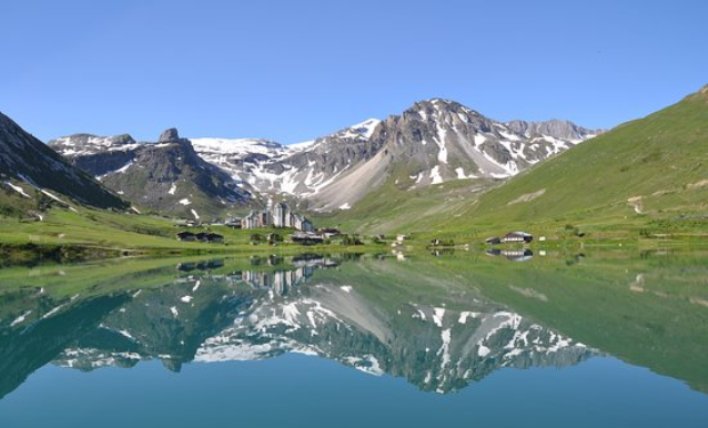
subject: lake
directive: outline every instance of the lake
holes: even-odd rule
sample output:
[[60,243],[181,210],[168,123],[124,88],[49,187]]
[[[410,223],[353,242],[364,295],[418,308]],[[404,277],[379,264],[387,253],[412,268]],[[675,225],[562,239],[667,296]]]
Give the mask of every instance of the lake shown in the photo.
[[706,427],[708,413],[708,254],[664,251],[569,254],[488,254],[465,252],[413,256],[377,254],[347,255],[306,254],[294,257],[125,259],[70,265],[46,264],[0,268],[0,427],[190,427],[194,426],[319,427],[541,426],[546,427]]

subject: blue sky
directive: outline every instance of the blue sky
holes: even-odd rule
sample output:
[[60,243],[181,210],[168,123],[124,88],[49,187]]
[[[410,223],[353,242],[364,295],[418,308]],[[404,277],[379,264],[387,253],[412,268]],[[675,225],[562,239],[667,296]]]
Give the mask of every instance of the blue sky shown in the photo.
[[399,113],[418,99],[437,97],[452,98],[496,120],[566,118],[588,127],[609,127],[646,114],[674,102],[708,82],[708,1],[424,1],[181,1],[18,1],[1,2],[0,109],[42,140],[79,131],[107,135],[127,132],[139,139],[155,140],[162,129],[175,125],[184,136],[263,137],[287,143],[311,139],[365,119]]

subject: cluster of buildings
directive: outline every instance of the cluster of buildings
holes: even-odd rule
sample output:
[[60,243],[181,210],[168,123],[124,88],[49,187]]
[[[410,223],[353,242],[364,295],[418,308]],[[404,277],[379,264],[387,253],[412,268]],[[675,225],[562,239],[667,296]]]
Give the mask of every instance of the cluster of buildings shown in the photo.
[[253,210],[245,217],[241,219],[231,219],[229,224],[244,229],[252,229],[265,227],[290,228],[305,232],[310,232],[314,231],[314,227],[311,221],[299,214],[293,212],[286,203],[280,202],[267,209],[260,211]]
[[194,233],[187,231],[183,231],[176,234],[177,239],[181,241],[190,242],[196,241],[214,243],[221,243],[224,241],[224,237],[219,234],[207,232]]

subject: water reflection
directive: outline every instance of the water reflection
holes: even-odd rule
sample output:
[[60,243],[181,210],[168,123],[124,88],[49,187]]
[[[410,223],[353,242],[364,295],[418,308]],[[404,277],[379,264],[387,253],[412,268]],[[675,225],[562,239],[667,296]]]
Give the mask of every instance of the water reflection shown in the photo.
[[[661,310],[650,319],[632,320],[637,314],[624,310],[622,326],[614,320],[614,304],[597,307],[596,313],[623,331],[588,332],[594,322],[583,307],[611,297],[621,304],[631,295],[672,300],[678,297],[654,287],[656,275],[649,270],[634,275],[606,269],[600,283],[614,287],[614,280],[623,287],[600,293],[586,285],[577,291],[578,302],[564,301],[569,288],[587,279],[570,270],[559,273],[557,266],[528,268],[529,264],[491,263],[468,256],[439,259],[435,264],[355,256],[341,257],[306,255],[293,258],[259,257],[246,260],[202,260],[149,264],[129,273],[117,273],[105,264],[88,270],[63,267],[47,268],[33,279],[24,279],[28,286],[8,288],[0,297],[0,398],[13,391],[33,372],[48,363],[85,371],[111,366],[131,367],[145,360],[160,359],[168,370],[179,371],[184,363],[266,359],[290,352],[318,355],[374,375],[386,374],[401,377],[425,391],[444,393],[459,390],[503,367],[569,366],[607,351],[632,360],[635,350],[631,344],[614,343],[630,334],[655,340],[654,332],[642,330],[659,328],[660,341],[673,326],[661,325]],[[705,384],[704,375],[687,361],[689,370],[672,369],[661,355],[647,355],[642,363],[688,380],[699,387]],[[705,322],[703,289],[689,288],[691,299],[678,298],[682,311],[687,300],[698,312],[682,312],[693,322]],[[706,349],[705,337],[695,337],[695,330],[683,329],[684,334],[695,339],[689,351]],[[592,341],[586,345],[566,335],[573,331]],[[558,265],[565,269],[579,269],[579,265],[568,267],[561,258]],[[669,283],[673,279],[662,270],[661,280]],[[692,266],[700,276],[706,266]],[[655,305],[653,300],[636,304]]]
[[522,249],[514,250],[493,248],[487,250],[486,254],[490,256],[502,256],[506,258],[511,261],[515,261],[520,262],[528,261],[532,259],[534,254],[532,250],[528,249]]

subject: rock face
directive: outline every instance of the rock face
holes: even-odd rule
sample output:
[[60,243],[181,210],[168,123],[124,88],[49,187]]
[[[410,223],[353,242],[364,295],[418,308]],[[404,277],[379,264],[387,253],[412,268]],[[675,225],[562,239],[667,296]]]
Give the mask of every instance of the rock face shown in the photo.
[[574,141],[581,141],[585,139],[590,135],[599,133],[599,131],[588,130],[568,121],[556,119],[542,122],[529,122],[517,120],[505,123],[511,130],[518,134],[522,134],[528,137],[541,137],[545,136],[554,138],[559,140]]
[[176,129],[168,129],[161,134],[158,143],[135,143],[131,137],[92,137],[87,139],[80,136],[63,137],[48,143],[74,163],[96,177],[104,184],[137,206],[172,215],[199,220],[221,216],[228,209],[246,204],[252,199],[250,193],[242,188],[224,171],[205,161],[197,155],[189,140],[180,138]]
[[216,141],[235,142],[242,140],[195,139],[197,152],[207,160],[218,165],[262,195],[269,197],[284,195],[306,201],[310,208],[325,211],[349,208],[372,190],[390,180],[400,188],[420,188],[452,180],[469,179],[505,179],[598,133],[565,121],[530,122],[516,121],[505,123],[492,120],[454,101],[432,99],[416,103],[401,114],[384,120],[371,119],[316,140],[293,146],[283,146],[270,142],[270,150],[263,151],[258,140],[253,140],[253,151],[243,144],[231,153],[228,143],[217,148]]
[[192,139],[196,152],[206,160],[221,167],[242,183],[246,183],[257,192],[268,198],[279,195],[301,198],[307,198],[333,182],[340,175],[356,163],[369,158],[376,154],[378,149],[369,143],[369,137],[380,121],[376,119],[370,119],[361,123],[315,140],[296,145],[286,146],[267,140],[200,138]]
[[179,136],[178,131],[176,128],[169,128],[162,132],[159,138],[158,142],[161,143],[179,140]]
[[[310,209],[321,211],[348,209],[372,191],[389,182],[401,189],[418,189],[454,180],[503,180],[547,158],[563,151],[599,133],[566,121],[556,120],[541,122],[512,121],[505,123],[495,121],[454,101],[433,99],[418,102],[402,113],[383,120],[371,119],[309,142],[288,146],[261,139],[191,138],[195,153],[205,161],[225,172],[242,191],[249,191],[261,201],[286,198],[299,200]],[[176,213],[167,203],[156,203],[156,195],[141,199],[139,192],[132,192],[133,186],[123,180],[118,186],[113,172],[132,162],[138,165],[146,159],[137,159],[137,153],[144,149],[128,136],[105,137],[81,134],[56,140],[50,144],[80,167],[103,179],[106,184],[132,198],[137,204]],[[176,129],[172,128],[163,132],[156,147],[187,140],[180,139]],[[222,206],[228,206],[234,201],[217,194],[215,210],[222,199],[228,201]],[[172,180],[158,175],[151,178],[161,182]],[[229,183],[227,179],[217,174],[217,183]]]
[[102,176],[116,170],[134,159],[135,149],[140,146],[129,134],[107,137],[102,137],[90,134],[76,134],[67,137],[63,137],[49,142],[49,146],[67,158],[73,164],[83,170],[89,172],[95,176]]
[[30,191],[35,190],[39,191],[49,198],[62,202],[64,196],[82,204],[100,208],[124,209],[128,207],[127,203],[104,187],[88,174],[70,164],[53,150],[24,130],[8,117],[0,113],[0,178],[7,183],[14,181],[13,188],[20,194],[26,194],[30,197]]
[[[306,150],[278,162],[287,165],[299,165],[309,173],[308,165],[314,175],[317,171],[323,174],[322,184],[308,193],[297,193],[299,186],[291,186],[285,189],[309,200],[313,208],[328,211],[352,206],[369,192],[388,181],[392,181],[401,189],[419,188],[459,179],[505,179],[553,155],[561,152],[597,134],[568,122],[554,121],[534,123],[522,122],[501,123],[490,119],[456,102],[436,99],[417,103],[398,116],[392,116],[372,128],[371,132],[354,140],[344,141],[331,137],[326,138]],[[277,173],[276,165],[271,165],[269,171]],[[309,159],[310,163],[306,164],[297,158]],[[319,153],[324,154],[319,159],[314,156]]]

